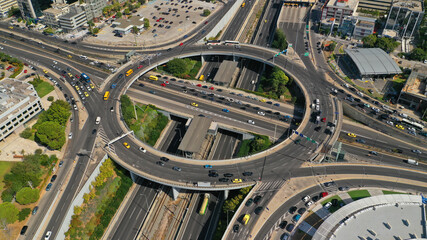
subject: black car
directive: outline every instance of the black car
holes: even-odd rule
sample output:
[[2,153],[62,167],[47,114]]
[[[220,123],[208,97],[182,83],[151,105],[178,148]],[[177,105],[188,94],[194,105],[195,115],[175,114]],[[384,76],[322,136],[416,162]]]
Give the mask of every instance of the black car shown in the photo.
[[319,200],[319,196],[313,196],[312,199],[313,202],[317,202]]
[[165,164],[161,161],[158,161],[155,163],[161,166],[164,166]]
[[219,181],[222,182],[227,182],[230,180],[227,178],[220,178]]
[[295,225],[293,224],[289,224],[286,229],[288,229],[286,230],[290,232],[294,229]]
[[53,175],[51,179],[51,182],[54,182],[56,180],[57,176],[58,175]]
[[256,213],[254,214],[260,215],[262,212],[264,208],[261,206],[260,206],[256,208],[254,212]]
[[290,214],[294,214],[297,210],[298,208],[296,206],[292,206],[288,211]]
[[328,187],[334,185],[334,182],[325,182],[324,185],[326,187]]
[[39,208],[37,205],[36,208],[35,206],[32,212],[32,215],[35,215],[37,212]]
[[209,170],[209,173],[213,174],[214,173],[218,174],[217,173],[217,170]]
[[227,178],[232,177],[233,177],[233,174],[229,173],[225,173],[224,175],[223,173],[224,177],[229,177]]
[[168,48],[167,50],[168,52],[172,50],[172,48]]
[[249,199],[248,200],[245,204],[247,207],[251,206],[253,204],[254,200],[251,198]]
[[160,160],[166,162],[168,162],[170,160],[166,157],[161,157]]
[[118,77],[118,79],[121,79],[123,76],[123,74],[120,74]]
[[26,226],[22,226],[24,227],[22,228],[20,233],[21,235],[25,235],[26,232],[28,228],[28,226],[24,225]]
[[237,224],[236,223],[233,227],[233,231],[236,232],[240,231],[239,230],[239,225]]
[[287,227],[288,222],[286,221],[282,221],[279,225],[280,228],[285,229],[286,225]]
[[241,175],[246,176],[252,176],[253,173],[251,172],[243,172],[243,174]]
[[218,173],[209,173],[208,176],[211,177],[218,177],[219,176]]
[[332,199],[331,204],[332,202],[332,206],[338,206],[338,199]]
[[393,152],[399,153],[403,153],[403,150],[399,149],[395,148],[397,149],[392,149]]
[[262,196],[259,195],[254,198],[254,203],[257,204],[261,201],[262,197]]
[[307,208],[301,207],[303,208],[298,209],[298,213],[301,214],[305,213],[306,209]]

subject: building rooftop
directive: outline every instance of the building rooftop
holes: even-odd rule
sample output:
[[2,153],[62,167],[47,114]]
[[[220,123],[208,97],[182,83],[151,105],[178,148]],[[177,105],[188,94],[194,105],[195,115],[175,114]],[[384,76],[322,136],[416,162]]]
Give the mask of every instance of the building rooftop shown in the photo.
[[426,208],[422,203],[422,197],[418,195],[392,194],[390,195],[380,195],[361,199],[344,206],[325,219],[317,230],[312,239],[317,240],[354,239],[422,239],[426,222],[424,220]]
[[53,8],[49,8],[43,11],[45,14],[48,13],[52,14],[53,15],[60,15],[63,11],[64,10]]
[[411,11],[422,12],[423,10],[423,5],[421,1],[413,0],[394,0],[392,6],[394,7],[398,7],[410,9]]
[[404,87],[403,86],[402,91],[408,94],[414,95],[421,98],[425,99],[427,102],[427,75],[426,71],[422,72],[423,71],[419,71],[413,70],[407,80]]
[[195,116],[191,122],[189,127],[184,136],[178,148],[180,150],[186,152],[198,153],[200,150],[204,139],[211,124],[212,120],[210,118]]
[[0,122],[5,121],[7,117],[20,109],[18,107],[13,113],[8,110],[13,106],[17,105],[21,102],[27,99],[31,102],[35,100],[38,96],[33,86],[33,85],[14,79],[6,78],[0,82]]
[[383,75],[396,74],[403,73],[399,67],[395,62],[386,52],[379,48],[355,48],[353,49],[345,49],[345,51],[352,60],[353,60],[362,76],[367,75]]
[[133,17],[129,19],[125,19],[123,18],[117,19],[112,23],[114,26],[114,28],[126,29],[133,26],[143,26],[144,24],[143,20],[145,18]]
[[213,81],[215,82],[230,83],[233,77],[233,75],[235,71],[238,64],[238,62],[224,60],[220,65],[220,66],[215,76]]
[[333,7],[338,8],[347,9],[351,10],[356,8],[359,2],[357,1],[359,0],[331,0],[327,3],[327,7]]

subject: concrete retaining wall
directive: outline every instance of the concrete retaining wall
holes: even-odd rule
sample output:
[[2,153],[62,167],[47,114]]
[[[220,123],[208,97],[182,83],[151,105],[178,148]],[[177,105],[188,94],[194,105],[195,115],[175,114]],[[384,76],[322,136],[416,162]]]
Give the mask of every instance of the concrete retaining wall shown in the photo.
[[84,200],[83,195],[90,192],[90,186],[92,182],[93,182],[100,172],[100,167],[108,157],[107,153],[96,167],[92,173],[89,177],[84,185],[71,204],[67,212],[63,222],[56,236],[55,240],[60,240],[65,239],[65,232],[68,231],[72,218],[71,218],[74,213],[74,207],[82,205]]

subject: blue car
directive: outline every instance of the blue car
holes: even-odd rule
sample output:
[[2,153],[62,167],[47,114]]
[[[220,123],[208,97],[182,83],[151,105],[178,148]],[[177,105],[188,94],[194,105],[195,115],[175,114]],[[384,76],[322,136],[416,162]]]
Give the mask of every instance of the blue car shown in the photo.
[[52,183],[49,183],[46,188],[46,191],[50,191],[51,187],[52,187]]
[[204,165],[204,168],[211,169],[212,167],[212,165]]
[[229,111],[229,110],[225,108],[223,109],[222,110],[222,111],[228,113]]
[[278,103],[276,103],[273,105],[279,107],[281,105]]

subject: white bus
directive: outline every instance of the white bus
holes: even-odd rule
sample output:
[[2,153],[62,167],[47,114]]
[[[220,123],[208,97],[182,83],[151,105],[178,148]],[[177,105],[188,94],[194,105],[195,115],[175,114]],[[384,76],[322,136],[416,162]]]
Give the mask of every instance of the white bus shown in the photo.
[[424,126],[418,123],[410,121],[410,120],[403,118],[402,118],[401,122],[411,126],[418,130],[422,131],[424,127]]
[[239,45],[240,44],[239,41],[226,40],[225,42],[224,40],[224,45]]

